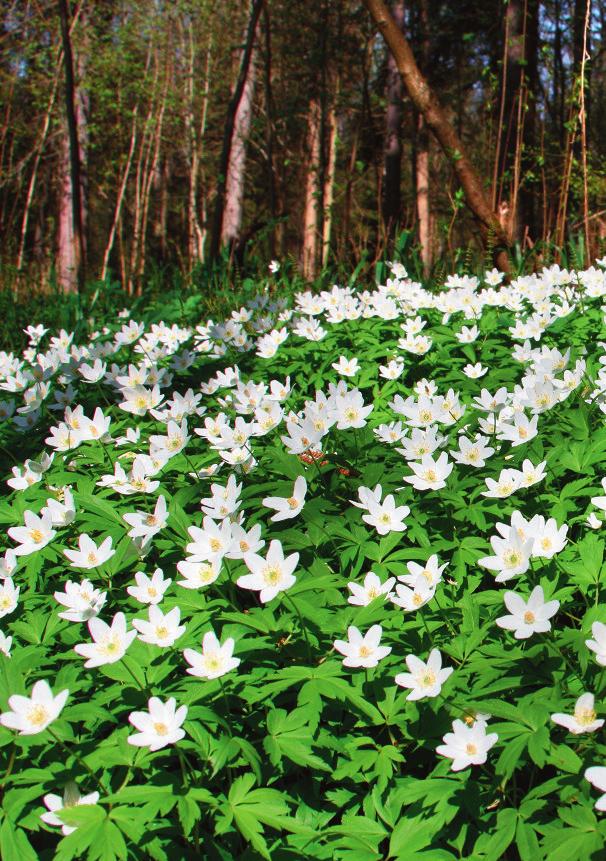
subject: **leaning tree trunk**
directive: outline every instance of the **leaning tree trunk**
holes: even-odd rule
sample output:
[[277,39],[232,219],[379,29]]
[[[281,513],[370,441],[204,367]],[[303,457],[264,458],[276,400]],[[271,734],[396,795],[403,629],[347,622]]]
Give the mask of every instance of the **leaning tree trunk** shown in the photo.
[[422,114],[429,129],[435,136],[452,166],[462,187],[467,205],[479,223],[485,236],[492,234],[497,245],[496,263],[504,269],[508,269],[508,258],[505,249],[510,245],[509,240],[487,198],[482,181],[469,159],[462,141],[449,120],[445,111],[418,68],[409,43],[391,16],[383,0],[363,0],[393,54],[407,91],[416,109]]
[[59,0],[59,6],[64,62],[67,135],[63,138],[61,150],[62,174],[63,178],[60,196],[58,253],[57,268],[58,280],[63,289],[70,292],[83,289],[85,278],[85,220],[84,167],[86,160],[87,123],[86,114],[88,104],[86,95],[81,87],[77,87],[74,78],[74,65],[70,32],[68,0]]
[[236,119],[239,105],[242,98],[248,77],[255,39],[256,28],[263,5],[263,0],[253,0],[247,29],[245,45],[243,50],[237,82],[228,106],[221,153],[219,162],[217,187],[209,253],[210,259],[215,260],[218,256],[221,245],[226,198],[226,187],[234,138]]

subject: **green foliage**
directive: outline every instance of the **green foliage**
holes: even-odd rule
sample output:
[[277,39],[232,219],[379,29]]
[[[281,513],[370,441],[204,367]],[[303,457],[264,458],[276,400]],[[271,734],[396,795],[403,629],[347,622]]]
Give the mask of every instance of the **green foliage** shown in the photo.
[[[599,861],[606,841],[606,821],[594,807],[597,795],[583,774],[606,758],[603,731],[574,735],[551,719],[555,713],[571,714],[581,693],[594,692],[598,717],[604,713],[605,676],[586,645],[596,622],[606,624],[604,538],[585,524],[606,472],[606,430],[595,387],[605,334],[599,296],[590,296],[574,272],[560,291],[544,272],[545,292],[557,307],[572,299],[572,314],[551,319],[526,366],[512,357],[515,316],[505,301],[486,304],[481,315],[470,320],[458,309],[444,318],[445,291],[410,299],[403,316],[364,316],[328,323],[324,339],[310,342],[291,331],[274,356],[239,350],[227,338],[224,349],[199,349],[209,314],[218,322],[233,285],[208,299],[215,275],[198,272],[196,288],[135,304],[130,316],[150,326],[164,320],[165,352],[150,340],[121,344],[114,337],[127,321],[108,311],[103,291],[84,296],[81,321],[110,330],[91,343],[109,345],[105,359],[127,369],[146,360],[174,375],[165,395],[193,388],[208,412],[187,414],[188,443],[153,474],[158,489],[123,494],[100,480],[149,450],[152,437],[166,433],[166,426],[147,409],[141,417],[125,411],[114,386],[79,381],[64,361],[51,375],[39,420],[25,435],[7,420],[0,425],[4,480],[29,457],[39,461],[62,411],[51,411],[53,391],[64,390],[69,373],[86,417],[100,407],[111,420],[111,441],[91,438],[56,454],[46,473],[22,490],[5,489],[0,509],[5,549],[14,545],[7,532],[71,486],[76,517],[36,552],[20,556],[13,580],[21,588],[17,608],[2,614],[2,632],[13,637],[10,657],[0,651],[0,712],[10,711],[9,697],[29,695],[40,678],[70,695],[59,716],[40,732],[24,735],[0,725],[0,854],[11,861],[172,861],[176,859],[341,859],[345,861],[549,861]],[[565,398],[538,412],[538,434],[519,447],[490,434],[493,453],[482,467],[458,463],[442,489],[413,490],[410,462],[372,431],[395,418],[394,397],[418,397],[418,381],[433,380],[442,396],[456,389],[466,411],[443,416],[440,429],[452,454],[461,432],[471,438],[487,415],[474,401],[482,389],[516,391],[531,366],[559,382],[581,357],[586,364]],[[216,477],[203,472],[222,459],[206,438],[191,432],[222,412],[236,420],[232,385],[207,386],[218,373],[237,364],[243,381],[292,381],[284,409],[297,411],[338,379],[332,364],[342,355],[359,357],[360,368],[352,382],[373,412],[359,428],[328,428],[318,456],[288,452],[285,424],[247,440],[257,462],[250,471],[223,466]],[[299,553],[295,582],[266,603],[236,582],[250,572],[243,558],[224,558],[215,580],[192,590],[179,585],[181,563],[198,529],[207,529],[200,502],[236,471],[246,529],[259,525],[266,544],[279,539],[286,554]],[[73,647],[91,640],[86,624],[62,619],[54,595],[85,576],[108,595],[99,617],[108,621],[120,610],[131,624],[148,612],[129,591],[136,571],[151,574],[158,566],[172,581],[160,605],[164,613],[178,606],[185,630],[172,647],[134,640],[121,660],[88,669]],[[510,524],[513,513],[551,518],[568,527],[566,544],[551,556],[534,556],[527,570],[504,586],[478,561],[490,554],[497,524]],[[405,611],[379,594],[358,606],[347,600],[371,569],[383,582],[408,575],[435,554],[446,567],[437,590],[418,610]],[[505,590],[526,594],[538,584],[559,605],[548,630],[523,640],[498,626]],[[132,713],[146,711],[152,696],[188,707],[181,739],[156,750],[132,745]],[[451,770],[452,759],[435,752],[456,719],[472,723],[479,713],[489,715],[487,731],[498,736],[484,764]],[[279,314],[303,285],[286,270],[271,277],[241,326],[248,337],[258,339],[265,316],[268,329],[294,325]],[[410,655],[425,659],[434,648],[453,671],[437,696],[409,700],[409,688],[395,682]],[[212,629],[222,643],[232,637],[239,666],[218,678],[188,676],[184,649],[199,650],[202,637]],[[404,530],[382,533],[350,502],[377,485],[409,509]],[[353,625],[364,633],[377,624],[390,653],[371,668],[347,667],[335,645]],[[391,381],[377,371],[400,352],[401,321],[420,310],[433,343],[427,352],[406,352],[402,377]],[[486,480],[527,460],[546,463],[544,477],[501,498],[486,496]],[[99,567],[74,569],[63,554],[83,535],[111,539],[115,554]],[[145,549],[130,536],[124,516],[140,510],[148,517],[159,494],[167,500],[168,520]],[[266,497],[288,498],[301,475],[307,482],[305,504],[295,518],[272,522]],[[41,819],[49,793],[70,798],[74,782],[82,794],[100,793],[94,804],[67,804],[56,814],[68,833]],[[410,271],[420,264],[410,233],[402,233],[397,244]],[[479,327],[478,339],[463,343],[455,337],[462,325]],[[244,278],[236,284],[242,303],[251,297],[256,284]],[[479,361],[488,369],[479,381],[466,375],[462,368]],[[475,260],[462,254],[460,277],[472,274]],[[356,292],[323,295],[346,307]],[[376,276],[383,283],[392,275],[384,260],[377,263]],[[131,427],[141,432],[139,440],[116,443]],[[86,345],[89,331],[82,322],[75,341]],[[463,279],[460,295],[481,295]]]

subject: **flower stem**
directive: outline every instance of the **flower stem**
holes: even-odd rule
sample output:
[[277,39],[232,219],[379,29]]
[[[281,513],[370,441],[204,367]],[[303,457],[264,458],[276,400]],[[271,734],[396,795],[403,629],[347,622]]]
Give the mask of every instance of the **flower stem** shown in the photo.
[[311,647],[307,631],[307,627],[304,623],[303,618],[301,614],[299,609],[293,599],[285,592],[283,596],[292,606],[299,620],[300,626],[302,630],[305,640],[306,644],[309,663],[311,664],[312,660]]
[[47,729],[52,738],[65,750],[68,755],[72,756],[81,767],[85,770],[100,789],[103,795],[107,794],[107,790],[101,781],[84,760],[75,752],[48,726]]

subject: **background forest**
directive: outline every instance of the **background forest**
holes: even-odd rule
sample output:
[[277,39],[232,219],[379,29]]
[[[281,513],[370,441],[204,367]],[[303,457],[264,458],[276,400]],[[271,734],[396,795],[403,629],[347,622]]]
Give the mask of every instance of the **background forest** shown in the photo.
[[[419,266],[442,277],[462,260],[460,248],[481,249],[480,232],[469,211],[454,168],[460,152],[444,153],[411,100],[367,4],[353,0],[267,0],[211,2],[204,0],[71,0],[2,0],[0,53],[0,256],[2,285],[26,292],[51,284],[71,292],[83,281],[118,280],[130,294],[140,294],[153,272],[192,274],[194,282],[217,261],[232,263],[239,272],[265,271],[270,258],[290,259],[310,281],[323,269],[350,271],[362,261],[372,261],[415,244]],[[575,236],[586,260],[603,252],[606,228],[606,0],[409,0],[394,0],[389,8],[482,182],[484,192],[515,254],[543,262]],[[484,261],[490,262],[493,238],[484,234]]]

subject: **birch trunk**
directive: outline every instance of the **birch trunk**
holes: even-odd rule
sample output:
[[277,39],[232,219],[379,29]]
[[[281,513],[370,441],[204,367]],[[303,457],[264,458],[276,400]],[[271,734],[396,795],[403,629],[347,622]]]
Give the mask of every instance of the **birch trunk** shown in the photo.
[[256,29],[263,5],[263,0],[252,0],[251,9],[238,77],[234,91],[228,107],[218,173],[218,177],[210,252],[211,259],[216,259],[219,253],[223,231],[223,226],[226,198],[226,186],[230,170],[230,165],[234,140],[235,123],[238,110],[248,79],[250,65],[254,47]]
[[[67,0],[59,0],[65,80],[66,132],[62,137],[60,155],[62,177],[59,202],[57,276],[58,283],[67,292],[75,292],[83,289],[85,278],[86,249],[85,244],[86,214],[86,164],[88,133],[87,123],[88,105],[88,94],[75,80],[68,5]],[[85,58],[81,52],[78,64],[79,79],[83,76]]]

